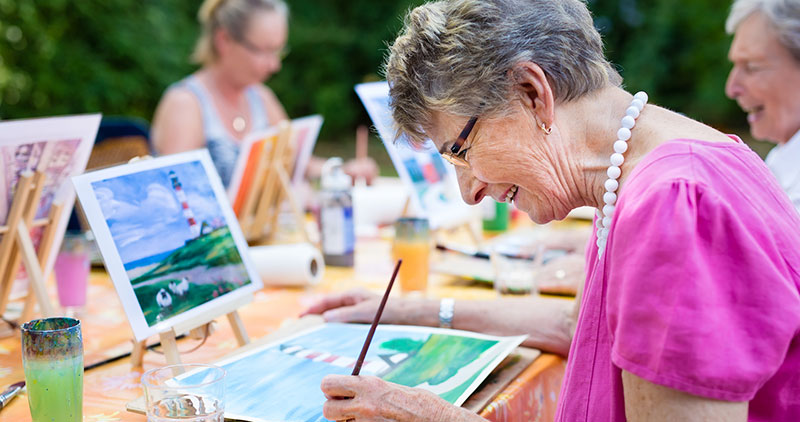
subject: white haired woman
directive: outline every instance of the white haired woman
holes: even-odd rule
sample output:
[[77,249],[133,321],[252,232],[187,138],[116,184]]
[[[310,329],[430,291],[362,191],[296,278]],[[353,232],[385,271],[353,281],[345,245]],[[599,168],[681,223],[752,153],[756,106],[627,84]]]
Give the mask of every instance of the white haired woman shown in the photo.
[[741,108],[748,113],[747,118],[753,137],[777,143],[766,158],[766,163],[790,198],[798,211],[800,211],[800,147],[800,3],[796,0],[735,0],[726,23],[727,33],[735,35],[728,54],[733,66],[726,85],[726,94],[738,102]]
[[[800,420],[800,218],[760,158],[739,140],[691,119],[649,103],[645,93],[631,95],[620,87],[621,79],[603,56],[602,43],[585,4],[579,0],[455,0],[429,3],[409,12],[404,31],[392,45],[386,68],[394,116],[400,130],[416,143],[429,137],[457,168],[463,200],[474,205],[486,196],[513,202],[539,224],[564,217],[575,207],[589,205],[597,208],[596,230],[587,253],[587,277],[556,418],[560,421],[692,420]],[[323,414],[330,420],[381,421],[465,421],[481,419],[424,391],[395,385],[372,377],[326,376],[321,386],[328,399]],[[458,307],[452,321],[461,318]]]

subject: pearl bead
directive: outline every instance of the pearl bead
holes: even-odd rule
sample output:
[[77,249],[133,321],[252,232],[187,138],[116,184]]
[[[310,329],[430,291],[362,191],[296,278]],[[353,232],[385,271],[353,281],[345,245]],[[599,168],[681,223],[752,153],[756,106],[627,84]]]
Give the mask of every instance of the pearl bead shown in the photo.
[[617,180],[613,179],[607,179],[605,183],[605,187],[608,192],[615,192],[618,188],[619,184]]
[[596,243],[599,249],[600,247],[601,249],[601,245],[603,244],[603,239],[599,237],[599,233],[598,236]]
[[619,140],[615,142],[613,146],[615,152],[621,154],[622,154],[627,151],[628,147],[628,146],[627,142]]
[[641,112],[644,106],[644,102],[638,99],[634,99],[631,103],[631,105],[635,107]]
[[608,168],[607,173],[608,177],[611,179],[615,179],[615,180],[619,178],[621,174],[621,169],[616,166],[612,166]]
[[633,106],[629,106],[626,110],[626,115],[631,117],[635,119],[639,116],[640,112],[639,109]]
[[629,116],[626,115],[626,116],[622,118],[621,123],[622,127],[624,127],[628,129],[632,129],[635,125],[635,121],[633,117]]
[[622,127],[618,131],[617,136],[619,140],[626,141],[630,139],[631,137],[631,133],[630,129]]
[[611,217],[604,217],[602,221],[604,227],[610,227],[611,221],[612,220]]
[[610,192],[605,192],[603,198],[605,203],[610,205],[614,205],[618,196],[614,193]]
[[615,153],[610,156],[610,162],[613,166],[617,166],[618,167],[622,165],[624,161],[624,156],[619,153]]
[[606,217],[610,217],[613,215],[615,208],[615,206],[613,205],[604,205],[603,210],[603,212]]
[[603,226],[603,222],[602,224],[603,218],[601,214],[596,221],[595,226],[599,229],[601,229]]
[[634,98],[639,100],[643,103],[647,103],[649,97],[648,97],[647,93],[643,91],[638,91],[634,96]]
[[[600,251],[601,249],[600,253],[602,253],[602,249],[603,251],[607,243],[607,238],[608,237],[604,237],[600,239],[601,241],[599,245],[598,244]],[[607,236],[607,234],[605,235]]]

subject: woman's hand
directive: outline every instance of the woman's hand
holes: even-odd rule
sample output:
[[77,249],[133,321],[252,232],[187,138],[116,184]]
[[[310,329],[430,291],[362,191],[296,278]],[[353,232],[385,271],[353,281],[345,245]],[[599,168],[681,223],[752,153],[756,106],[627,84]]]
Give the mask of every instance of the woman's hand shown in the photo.
[[[328,295],[302,313],[300,317],[311,314],[321,314],[326,322],[340,322],[371,323],[377,311],[381,297],[364,289],[354,289],[346,292]],[[381,319],[381,324],[419,325],[438,326],[438,301],[421,299],[405,299],[398,297],[390,297],[386,304]]]
[[377,422],[401,421],[406,422],[426,422],[445,421],[449,422],[468,421],[486,421],[477,415],[466,410],[452,405],[430,392],[420,389],[407,387],[387,382],[372,376],[327,375],[322,381],[321,388],[327,399],[323,409],[324,418],[334,421]]

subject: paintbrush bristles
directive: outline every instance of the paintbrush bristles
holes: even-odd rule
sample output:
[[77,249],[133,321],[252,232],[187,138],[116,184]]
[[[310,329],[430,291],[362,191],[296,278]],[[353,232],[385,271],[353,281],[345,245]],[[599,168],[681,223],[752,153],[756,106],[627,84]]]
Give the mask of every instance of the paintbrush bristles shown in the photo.
[[384,308],[403,259],[399,259],[394,269],[394,271],[382,299],[375,316],[359,356],[357,360],[351,375],[355,376],[359,374],[363,363],[375,331],[381,317]]

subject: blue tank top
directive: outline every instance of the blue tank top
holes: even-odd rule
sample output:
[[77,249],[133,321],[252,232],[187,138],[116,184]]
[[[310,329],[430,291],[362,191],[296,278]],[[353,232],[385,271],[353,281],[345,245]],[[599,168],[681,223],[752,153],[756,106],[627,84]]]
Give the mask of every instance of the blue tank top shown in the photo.
[[[231,135],[222,122],[209,92],[196,76],[191,75],[172,86],[184,87],[194,94],[199,101],[202,111],[203,131],[206,141],[206,146],[225,187],[228,187],[240,150],[239,141]],[[269,125],[265,104],[260,97],[257,86],[251,86],[245,89],[245,95],[249,108],[251,119],[250,132],[265,130]]]

